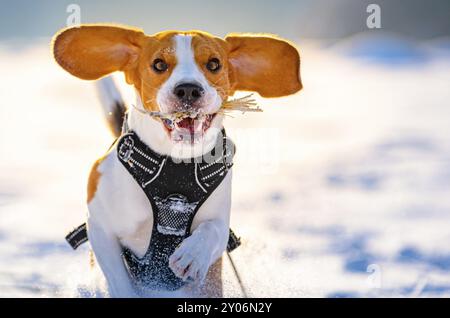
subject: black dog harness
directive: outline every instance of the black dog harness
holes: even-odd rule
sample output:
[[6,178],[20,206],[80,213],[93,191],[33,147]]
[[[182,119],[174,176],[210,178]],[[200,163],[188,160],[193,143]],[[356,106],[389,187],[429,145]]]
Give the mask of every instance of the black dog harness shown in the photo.
[[[194,218],[198,210],[211,194],[223,180],[231,167],[235,149],[234,145],[223,130],[219,135],[215,148],[207,154],[197,158],[191,158],[186,162],[156,153],[140,140],[136,133],[131,131],[122,135],[117,143],[117,153],[119,160],[140,186],[149,200],[153,211],[153,228],[148,249],[142,258],[137,256],[129,249],[123,246],[123,258],[130,275],[141,285],[155,289],[175,290],[183,286],[184,282],[173,273],[169,266],[169,258],[182,241],[191,234],[190,229]],[[85,224],[72,231],[66,238],[74,249],[87,240]],[[227,248],[229,252],[240,245],[240,241],[231,230]]]
[[124,259],[131,275],[139,282],[151,287],[172,290],[180,288],[184,283],[180,278],[176,277],[169,267],[168,260],[179,244],[189,235],[192,222],[198,210],[210,195],[223,180],[232,164],[232,160],[234,153],[234,147],[229,139],[221,135],[216,146],[208,156],[192,159],[188,163],[175,161],[172,157],[159,155],[143,143],[133,131],[121,137],[117,146],[118,158],[144,191],[151,204],[153,212],[153,229],[148,250],[143,257],[139,258],[128,249],[124,247],[123,252]]

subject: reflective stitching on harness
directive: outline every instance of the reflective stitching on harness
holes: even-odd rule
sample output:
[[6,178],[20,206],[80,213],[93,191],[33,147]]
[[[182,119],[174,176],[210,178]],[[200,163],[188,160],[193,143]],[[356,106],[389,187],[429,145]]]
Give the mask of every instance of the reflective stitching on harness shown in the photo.
[[158,165],[160,163],[151,157],[147,155],[142,151],[138,148],[134,146],[133,149],[134,150],[142,156],[153,163]]
[[204,181],[216,175],[225,169],[225,166],[220,167],[217,171],[216,171],[209,174],[202,178],[202,181]]
[[148,168],[141,164],[137,161],[132,158],[129,158],[128,161],[128,163],[132,162],[131,163],[136,165],[146,172],[150,174],[153,174],[154,173],[154,169],[152,170]]
[[[195,163],[195,178],[197,183],[204,192],[207,193],[207,191],[201,184],[198,178],[197,169],[197,163]],[[201,171],[201,168],[200,169]]]
[[215,164],[220,162],[222,160],[230,156],[232,154],[230,153],[217,159],[213,162],[210,163],[205,166],[201,166],[200,169],[201,170],[207,169],[208,168]]
[[162,159],[164,160],[162,161],[158,171],[156,175],[150,180],[145,183],[142,184],[143,188],[144,188],[148,185],[152,183],[159,175],[166,161],[166,159]]

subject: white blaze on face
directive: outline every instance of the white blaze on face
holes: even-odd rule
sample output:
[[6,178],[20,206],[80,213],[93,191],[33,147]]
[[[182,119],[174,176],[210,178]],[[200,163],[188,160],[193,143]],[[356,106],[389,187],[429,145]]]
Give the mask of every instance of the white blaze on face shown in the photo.
[[165,83],[161,87],[157,94],[157,102],[162,112],[167,113],[174,111],[175,107],[174,103],[176,96],[174,96],[174,90],[177,85],[190,83],[200,85],[204,90],[204,94],[200,101],[201,107],[204,113],[216,113],[222,104],[222,100],[215,88],[211,86],[203,73],[199,68],[195,60],[195,54],[192,45],[192,36],[188,35],[177,35],[173,38],[177,63],[171,75]]

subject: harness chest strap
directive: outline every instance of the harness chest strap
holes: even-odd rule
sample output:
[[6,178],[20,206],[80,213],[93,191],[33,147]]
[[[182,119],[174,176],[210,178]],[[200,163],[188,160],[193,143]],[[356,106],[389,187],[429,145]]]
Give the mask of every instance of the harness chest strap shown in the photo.
[[[65,238],[69,245],[75,250],[80,246],[88,241],[87,230],[87,223],[83,223],[77,227],[73,230],[67,234]],[[227,245],[227,252],[231,252],[235,249],[241,245],[241,238],[236,236],[236,234],[230,228],[229,235],[229,239]]]

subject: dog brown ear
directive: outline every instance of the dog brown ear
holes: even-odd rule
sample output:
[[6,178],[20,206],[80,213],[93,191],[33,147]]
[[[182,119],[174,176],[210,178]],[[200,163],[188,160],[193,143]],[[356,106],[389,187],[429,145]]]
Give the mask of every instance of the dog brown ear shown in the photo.
[[230,76],[234,90],[252,91],[257,92],[263,97],[277,97],[289,95],[299,91],[302,87],[300,75],[300,57],[296,48],[288,42],[272,36],[230,35],[224,39],[230,44],[229,60],[231,76]]
[[91,80],[97,79],[115,71],[125,70],[136,62],[142,46],[142,44],[146,37],[142,31],[113,26],[99,25],[81,25],[83,26],[70,28],[63,30],[55,36],[53,43],[53,50],[56,61],[67,71],[73,75],[82,79]]

